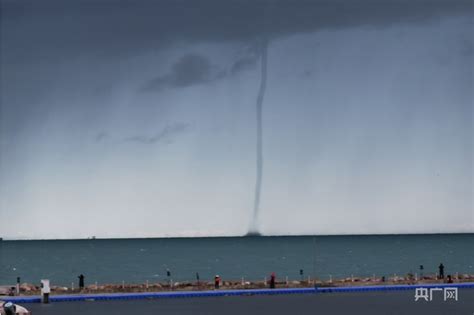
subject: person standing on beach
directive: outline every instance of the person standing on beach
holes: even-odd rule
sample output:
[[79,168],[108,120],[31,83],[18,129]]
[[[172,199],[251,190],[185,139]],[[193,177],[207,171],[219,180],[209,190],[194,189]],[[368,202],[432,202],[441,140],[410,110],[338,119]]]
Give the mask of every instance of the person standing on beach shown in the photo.
[[441,262],[438,268],[439,268],[439,279],[444,279],[444,266]]
[[270,280],[270,288],[273,289],[275,288],[276,276],[274,272],[272,272]]
[[82,274],[78,276],[79,280],[79,288],[80,290],[84,289],[84,280],[85,276]]
[[167,274],[168,282],[170,290],[172,290],[173,286],[172,284],[171,273],[169,269],[167,269],[166,274]]
[[220,280],[221,280],[219,275],[216,275],[215,278],[215,289],[219,289],[220,285]]

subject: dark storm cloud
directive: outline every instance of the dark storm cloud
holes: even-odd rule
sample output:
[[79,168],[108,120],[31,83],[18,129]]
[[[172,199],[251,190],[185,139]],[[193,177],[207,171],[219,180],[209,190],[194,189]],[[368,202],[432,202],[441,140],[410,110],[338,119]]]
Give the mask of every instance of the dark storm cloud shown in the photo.
[[152,80],[146,84],[143,90],[148,91],[153,91],[160,90],[167,87],[185,87],[210,82],[222,77],[224,73],[211,65],[210,61],[206,58],[202,56],[194,54],[189,54],[182,57],[173,65],[170,73]]
[[155,78],[146,83],[142,89],[142,91],[159,91],[165,88],[180,88],[212,82],[218,79],[231,75],[235,75],[242,71],[253,69],[257,64],[259,56],[256,52],[248,52],[243,56],[241,56],[231,64],[229,71],[221,69],[211,63],[206,57],[195,54],[189,54],[181,57],[172,67],[168,74]]
[[189,124],[177,122],[172,124],[165,126],[161,131],[156,134],[151,136],[139,135],[134,136],[124,139],[127,141],[135,142],[145,144],[154,144],[161,141],[165,141],[169,142],[175,135],[185,132],[189,128]]
[[255,69],[258,64],[260,58],[264,49],[263,48],[262,42],[266,42],[264,38],[260,38],[250,43],[242,53],[232,64],[229,71],[229,75],[235,75],[242,71],[250,70]]
[[108,134],[104,131],[102,131],[98,133],[95,138],[96,142],[100,142],[104,140],[108,137]]
[[[195,1],[163,0],[156,1],[146,0],[137,1],[127,0],[78,0],[74,1],[54,0],[3,0],[1,17],[2,23],[2,39],[9,47],[7,52],[11,58],[22,60],[26,58],[49,60],[87,53],[110,57],[133,53],[148,48],[156,48],[163,47],[175,42],[212,41],[239,41],[246,42],[260,38],[271,39],[296,33],[332,28],[341,28],[365,25],[379,27],[403,22],[420,23],[430,19],[453,15],[472,14],[472,0],[386,0],[382,1],[368,0],[351,1],[333,0],[302,0],[292,1],[282,0],[252,1],[246,0],[232,1],[210,0]],[[16,23],[21,23],[23,27],[15,27]]]
[[234,62],[230,70],[231,75],[232,74],[236,74],[242,71],[243,71],[255,68],[256,64],[257,65],[258,58],[257,54],[252,56],[246,56],[241,58]]

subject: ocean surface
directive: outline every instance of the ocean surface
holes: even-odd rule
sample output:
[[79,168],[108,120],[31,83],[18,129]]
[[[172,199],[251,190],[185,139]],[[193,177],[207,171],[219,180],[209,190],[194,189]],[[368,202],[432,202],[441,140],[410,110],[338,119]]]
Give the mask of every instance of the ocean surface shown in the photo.
[[197,272],[202,281],[211,280],[217,273],[225,280],[262,280],[273,271],[279,279],[301,280],[300,268],[305,279],[309,276],[324,279],[357,276],[388,276],[420,273],[419,266],[424,265],[424,274],[434,274],[441,261],[445,266],[445,274],[465,273],[474,274],[474,234],[453,234],[449,235],[397,235],[375,236],[318,236],[193,238],[143,239],[28,241],[0,241],[0,285],[13,285],[19,276],[22,282],[37,283],[42,279],[50,279],[53,285],[77,285],[77,276],[82,273],[86,278],[86,284],[99,283],[126,283],[163,282],[168,280],[166,272],[169,268],[172,281],[195,281]]

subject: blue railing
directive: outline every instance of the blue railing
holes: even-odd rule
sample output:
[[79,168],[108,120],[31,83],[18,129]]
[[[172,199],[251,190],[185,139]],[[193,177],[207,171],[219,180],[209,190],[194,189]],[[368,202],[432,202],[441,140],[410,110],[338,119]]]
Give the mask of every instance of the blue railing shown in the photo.
[[[425,288],[435,287],[439,288],[452,287],[456,287],[462,289],[474,289],[474,283],[459,283],[457,284],[427,284],[405,285],[386,285],[364,286],[332,287],[296,288],[266,289],[219,290],[211,291],[185,291],[163,292],[129,293],[91,294],[59,295],[49,297],[50,302],[60,302],[83,301],[128,300],[151,299],[168,298],[182,298],[205,297],[234,296],[257,295],[299,294],[316,293],[358,292],[379,291],[390,291],[411,290],[422,287]],[[19,296],[17,297],[8,297],[6,300],[16,303],[41,303],[41,296]]]

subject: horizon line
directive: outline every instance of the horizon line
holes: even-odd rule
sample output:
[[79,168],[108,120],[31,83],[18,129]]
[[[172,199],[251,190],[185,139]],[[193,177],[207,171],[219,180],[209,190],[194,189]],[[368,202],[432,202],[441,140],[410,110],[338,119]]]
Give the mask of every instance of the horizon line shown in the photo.
[[371,236],[375,237],[380,236],[420,236],[427,235],[425,236],[446,235],[474,235],[474,231],[470,232],[462,232],[418,233],[384,233],[362,234],[284,234],[275,234],[271,235],[259,234],[229,235],[187,236],[163,236],[141,237],[97,237],[93,236],[85,238],[4,238],[0,237],[0,242],[15,241],[82,241],[86,240],[90,241],[101,240],[142,240],[165,239],[198,239],[221,238],[259,238],[282,237],[346,237],[359,236],[364,237]]

